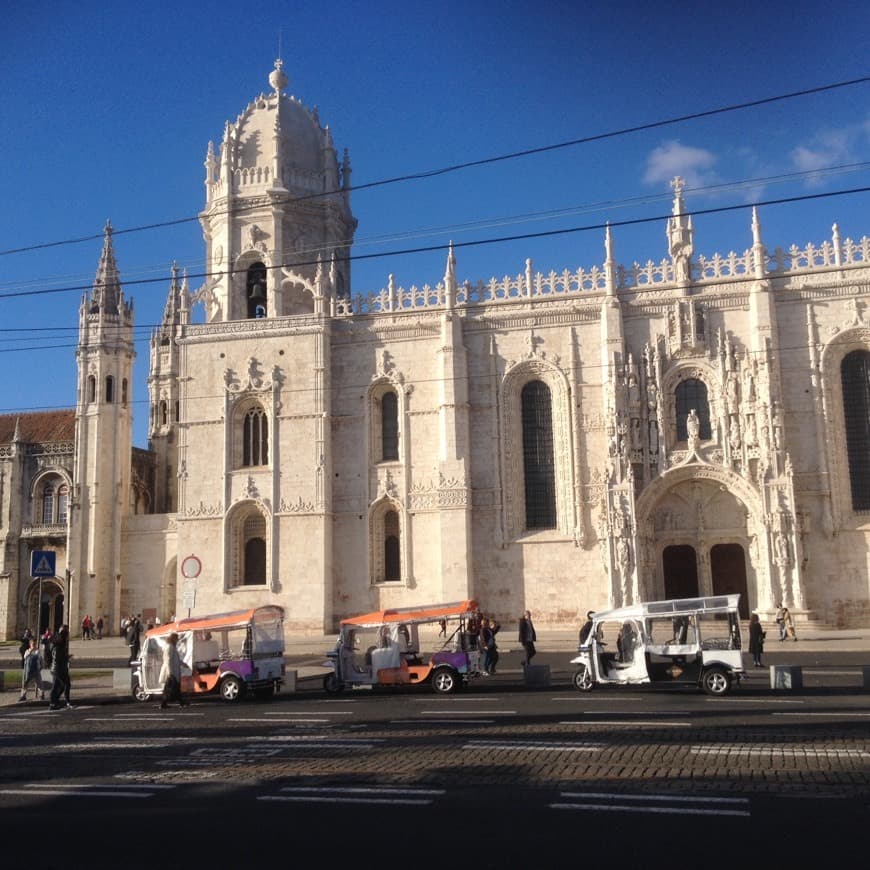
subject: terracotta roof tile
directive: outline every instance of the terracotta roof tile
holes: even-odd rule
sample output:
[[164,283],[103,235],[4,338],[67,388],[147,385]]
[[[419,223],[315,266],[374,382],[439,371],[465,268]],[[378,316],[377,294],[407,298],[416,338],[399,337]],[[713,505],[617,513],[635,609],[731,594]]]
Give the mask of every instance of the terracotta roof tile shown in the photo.
[[73,441],[75,433],[75,409],[63,409],[51,411],[0,415],[0,444],[8,444],[13,441],[17,420],[21,442],[30,444],[48,442],[58,442]]

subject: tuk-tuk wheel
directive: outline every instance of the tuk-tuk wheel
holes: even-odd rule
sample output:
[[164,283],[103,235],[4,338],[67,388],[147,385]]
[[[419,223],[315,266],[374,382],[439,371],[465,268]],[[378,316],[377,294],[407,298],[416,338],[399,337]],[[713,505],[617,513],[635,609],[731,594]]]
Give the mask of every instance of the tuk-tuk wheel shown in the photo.
[[589,673],[588,668],[584,665],[579,665],[572,678],[572,684],[577,691],[587,692],[592,690],[594,684]]
[[133,688],[132,693],[133,697],[136,701],[143,702],[148,700],[149,696],[148,694],[141,685],[137,683]]
[[239,701],[243,693],[243,686],[240,680],[235,675],[228,675],[221,681],[220,688],[220,695],[223,700],[231,702]]
[[431,678],[431,684],[433,689],[436,693],[445,694],[456,692],[461,684],[459,675],[451,668],[439,668],[433,674]]
[[724,696],[730,691],[731,685],[731,677],[724,669],[717,667],[713,667],[704,672],[701,680],[703,689],[707,694],[715,696]]
[[337,693],[343,690],[343,684],[334,673],[332,673],[325,676],[323,683],[324,690],[330,693]]

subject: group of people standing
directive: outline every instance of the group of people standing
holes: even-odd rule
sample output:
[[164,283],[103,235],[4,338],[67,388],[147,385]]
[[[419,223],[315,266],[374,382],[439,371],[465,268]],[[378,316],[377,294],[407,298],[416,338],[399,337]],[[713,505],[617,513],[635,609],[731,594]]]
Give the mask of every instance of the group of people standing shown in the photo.
[[[763,653],[766,634],[763,628],[758,614],[754,612],[751,616],[749,630],[749,651],[753,658],[754,667],[763,667],[761,659]],[[775,618],[779,631],[779,641],[783,642],[790,638],[797,642],[796,632],[793,619],[788,607],[781,603],[777,607]]]
[[40,650],[40,641],[31,632],[27,642],[27,646],[22,655],[22,685],[19,703],[26,702],[28,689],[33,686],[34,700],[45,700],[45,682],[42,676],[43,669],[49,669],[51,674],[51,686],[49,702],[49,710],[55,710],[73,707],[70,700],[71,683],[70,674],[69,629],[68,625],[63,625],[53,634],[47,629],[41,640],[42,650]]
[[87,640],[96,639],[101,640],[102,638],[104,623],[102,616],[98,617],[96,621],[87,613],[83,618],[81,623],[82,633],[82,639]]
[[483,657],[481,673],[486,676],[495,674],[499,656],[496,637],[500,629],[500,624],[493,618],[488,618],[478,611],[469,619],[468,630],[472,636],[477,638],[478,649],[482,652]]

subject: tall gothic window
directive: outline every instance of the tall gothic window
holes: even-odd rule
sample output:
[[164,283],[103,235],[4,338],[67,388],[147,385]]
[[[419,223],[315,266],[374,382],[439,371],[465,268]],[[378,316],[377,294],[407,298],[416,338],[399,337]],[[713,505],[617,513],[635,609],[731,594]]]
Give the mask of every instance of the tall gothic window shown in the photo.
[[245,415],[243,425],[243,441],[242,466],[253,466],[264,465],[268,463],[268,423],[265,412],[262,407],[257,406],[249,410]]
[[67,523],[69,487],[56,477],[48,477],[34,496],[38,517],[36,521],[46,525],[63,524]]
[[90,375],[87,380],[87,402],[92,403],[96,401],[96,379],[94,375]]
[[556,502],[551,393],[547,385],[534,379],[524,386],[521,393],[526,525],[527,529],[547,529],[556,527]]
[[111,376],[107,376],[105,380],[105,399],[106,403],[114,403],[114,378]]
[[401,577],[400,556],[399,519],[397,512],[390,510],[384,516],[384,581],[399,581]]
[[678,441],[688,441],[688,436],[686,420],[690,411],[694,409],[699,419],[699,439],[708,440],[712,437],[709,406],[706,385],[698,379],[691,378],[681,382],[677,387],[675,393],[677,436]]
[[67,484],[62,484],[58,487],[57,502],[57,523],[66,525],[68,516],[68,502],[69,490]]
[[382,461],[397,461],[399,457],[398,450],[398,403],[396,393],[388,392],[383,395],[381,402],[381,435]]
[[843,393],[844,419],[853,510],[870,510],[870,351],[858,350],[847,354],[841,365],[841,377]]
[[243,585],[264,585],[266,581],[266,560],[265,519],[257,513],[246,518],[243,529],[244,543],[244,548],[242,580]]

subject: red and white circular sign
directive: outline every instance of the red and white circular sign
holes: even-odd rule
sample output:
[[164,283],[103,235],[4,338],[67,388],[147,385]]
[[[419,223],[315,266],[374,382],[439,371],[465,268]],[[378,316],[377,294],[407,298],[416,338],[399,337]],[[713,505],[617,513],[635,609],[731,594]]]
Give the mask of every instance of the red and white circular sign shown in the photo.
[[202,566],[201,560],[196,555],[190,555],[181,562],[181,572],[183,576],[188,579],[193,579],[199,576],[201,572]]

